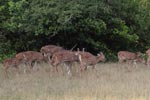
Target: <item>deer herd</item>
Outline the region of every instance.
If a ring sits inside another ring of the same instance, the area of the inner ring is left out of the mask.
[[[58,72],[58,66],[63,63],[67,68],[68,75],[71,71],[71,67],[72,67],[74,62],[76,62],[79,64],[80,68],[80,72],[81,72],[87,69],[88,66],[92,66],[93,70],[98,62],[103,62],[106,60],[105,55],[101,52],[96,55],[98,56],[95,56],[89,52],[84,51],[84,48],[81,52],[79,49],[76,51],[67,50],[62,47],[54,45],[46,45],[41,48],[40,52],[34,51],[27,51],[21,52],[16,54],[15,57],[10,58],[6,59],[3,62],[4,70],[7,74],[8,69],[11,67],[15,67],[19,73],[19,67],[22,63],[24,66],[28,66],[30,70],[33,70],[34,66],[38,63],[46,62],[47,63],[51,65],[52,65],[52,67],[53,71]],[[135,53],[127,51],[119,51],[118,54],[118,62],[121,63],[125,61],[129,63],[133,63],[135,64],[139,62],[142,63],[149,65],[150,61],[150,50],[149,48],[146,52],[147,57],[147,61],[143,58],[141,53],[139,52]]]

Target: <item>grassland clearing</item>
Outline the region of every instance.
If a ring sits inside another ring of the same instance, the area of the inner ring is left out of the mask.
[[[9,78],[5,77],[5,75],[1,64],[0,67],[0,100],[150,100],[150,68],[142,64],[138,64],[136,68],[133,66],[127,64],[107,63],[101,63],[96,66],[96,68],[97,72],[90,68],[86,71],[81,74],[81,77],[78,72],[74,72],[72,77],[70,78],[66,75],[68,74],[62,75],[61,73],[57,74],[51,72],[49,66],[46,64],[41,65],[42,69],[41,67],[39,71],[37,71],[30,73],[22,74],[24,73],[18,74],[16,73],[14,69],[10,69]],[[78,64],[76,67],[78,68]],[[75,70],[74,67],[73,70]]]

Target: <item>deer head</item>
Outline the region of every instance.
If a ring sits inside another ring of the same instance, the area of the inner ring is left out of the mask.
[[[103,63],[106,59],[103,53],[101,52],[97,54],[97,60],[99,61],[103,61]]]

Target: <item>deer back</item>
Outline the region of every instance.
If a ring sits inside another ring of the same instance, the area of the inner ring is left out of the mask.
[[[20,61],[14,57],[12,58],[8,58],[3,61],[3,66],[6,67],[13,66],[17,67],[20,63]]]
[[[131,60],[137,58],[137,54],[135,53],[134,53],[127,51],[119,51],[118,54],[118,59],[124,59]]]
[[[52,45],[46,45],[48,46],[43,46],[40,51],[44,56],[52,56],[52,54],[58,51],[63,50],[63,48],[58,46]]]
[[[78,59],[78,58],[75,54],[74,52],[67,50],[62,50],[64,51],[60,51],[53,54],[52,59],[52,64],[56,63],[67,62],[71,62],[79,60]]]

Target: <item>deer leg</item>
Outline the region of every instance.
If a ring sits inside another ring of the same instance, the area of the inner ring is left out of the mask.
[[[78,57],[80,64],[80,71],[84,70],[84,67],[83,62],[80,54]]]
[[[36,71],[40,71],[39,70],[38,66],[39,68],[38,64],[38,60],[37,60],[32,63],[34,63],[33,66],[33,70],[37,69],[36,70]]]
[[[136,69],[137,67],[137,61],[135,60],[133,60],[133,65]]]
[[[69,76],[71,72],[70,67],[71,66],[67,65],[67,73]]]
[[[82,71],[87,69],[87,66],[82,62],[80,62],[80,69],[81,73]]]
[[[150,58],[147,58],[147,62],[146,63],[149,68]]]
[[[127,69],[130,70],[128,69],[132,66],[130,66],[131,64],[131,60],[126,60],[127,64]]]
[[[118,63],[122,63],[124,60],[123,59],[119,59]]]
[[[127,70],[130,71],[131,71],[131,69],[133,66],[132,67],[133,63],[134,60],[130,59],[128,59],[126,60],[127,64]]]
[[[18,74],[20,74],[19,68],[16,64],[14,67],[16,68]]]
[[[30,60],[28,63],[28,65],[31,71],[32,68],[32,64]]]
[[[120,58],[118,62],[119,63],[121,63],[122,62]]]
[[[11,66],[6,65],[8,66],[4,66],[4,71],[7,78],[9,78],[8,75],[8,68]]]
[[[48,62],[51,63],[52,61],[51,62],[51,58],[52,57],[48,56]]]
[[[30,74],[31,72],[30,68],[31,70],[30,62],[27,62],[27,60],[24,64],[24,73],[28,72],[27,71],[27,69]]]
[[[57,64],[52,67],[54,67],[56,72],[58,72],[58,64]]]
[[[96,65],[92,65],[92,69],[94,72],[95,75],[96,73],[96,77],[99,77],[98,74],[96,67]]]
[[[80,64],[80,71],[84,70],[82,69],[84,65],[82,64]]]
[[[52,73],[56,74],[57,73],[58,75],[58,65],[53,65],[52,68]]]
[[[67,65],[67,74],[71,76],[72,76],[71,69],[72,65],[73,64],[69,63]]]
[[[58,65],[61,63],[57,62],[53,62],[55,63],[52,63],[53,69],[53,73],[54,71],[58,72]]]
[[[33,71],[34,63],[35,63],[32,59],[29,63],[31,71],[32,69]]]
[[[55,69],[57,73],[59,72],[58,69],[58,65],[57,66],[56,64]]]
[[[60,66],[60,70],[63,76],[64,76],[64,67],[68,66],[64,63],[62,63],[64,64]]]
[[[32,61],[28,61],[28,66],[30,71],[34,70],[33,69]]]
[[[92,69],[95,69],[95,65],[92,65]]]
[[[23,70],[25,75],[27,72],[27,70],[25,64],[23,66],[24,69]]]

